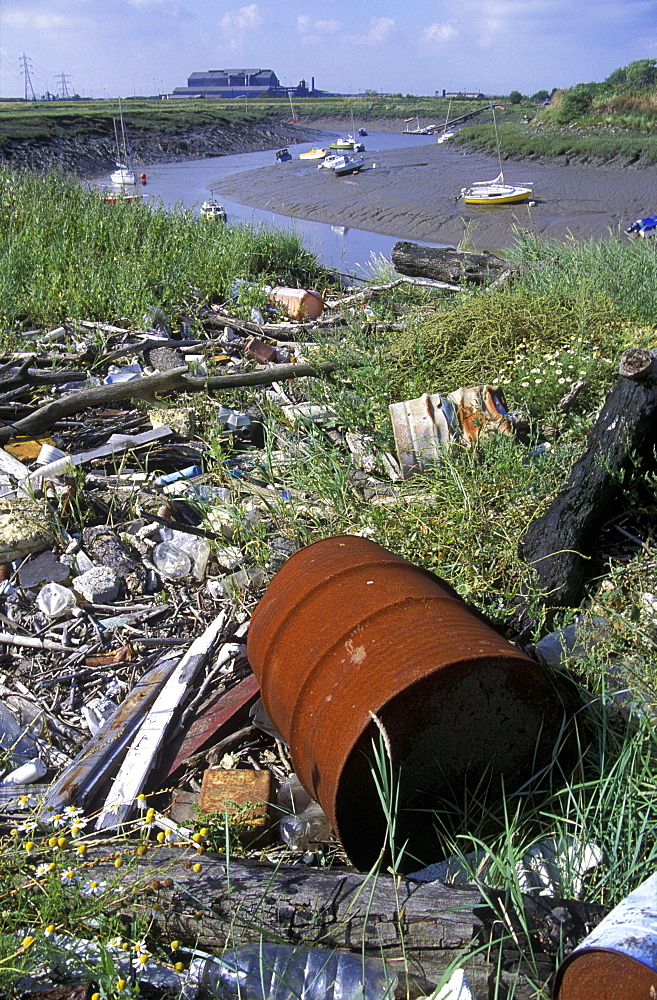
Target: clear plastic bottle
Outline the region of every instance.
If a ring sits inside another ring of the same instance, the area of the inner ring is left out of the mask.
[[[332,833],[332,828],[329,820],[319,804],[312,800],[297,778],[296,774],[292,773],[289,778],[281,787],[277,796],[277,808],[284,813],[279,822],[279,834],[282,841],[295,851],[306,851],[310,844],[326,841]]]
[[[0,701],[0,748],[5,751],[10,751],[9,767],[18,767],[29,762],[38,756],[38,750],[34,739],[31,734],[21,727],[13,714],[4,704]]]
[[[396,974],[387,970],[380,960],[351,953],[282,945],[257,944],[235,951],[228,951],[220,958],[194,957],[189,969],[189,983],[209,990],[222,1000],[290,1000],[294,998],[312,1000],[391,1000],[398,983]]]
[[[192,564],[187,554],[169,541],[163,541],[154,547],[151,555],[152,561],[158,572],[170,579],[180,579],[190,573]]]

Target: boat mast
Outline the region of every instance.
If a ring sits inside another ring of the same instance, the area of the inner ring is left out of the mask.
[[[495,110],[495,106],[491,104],[493,115],[493,120],[495,133],[497,152],[498,156],[499,170],[500,168],[499,178],[501,183],[504,183],[501,156],[501,152],[499,139],[496,121]]]

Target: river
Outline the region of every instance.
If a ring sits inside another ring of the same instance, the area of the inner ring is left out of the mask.
[[[333,225],[296,218],[266,210],[255,209],[220,196],[229,216],[229,221],[272,226],[294,231],[323,264],[344,273],[367,278],[382,255],[389,261],[392,248],[398,237],[346,226]],[[170,208],[180,205],[198,212],[201,204],[211,196],[210,187],[236,173],[274,164],[275,150],[270,150],[164,164],[155,164],[142,168],[148,177],[144,189],[148,199],[161,202]],[[402,133],[374,132],[363,138],[368,154],[405,147],[435,145],[436,137]],[[287,146],[294,157],[313,144],[307,143]],[[92,182],[97,185],[107,185],[108,178],[104,176]],[[325,140],[317,140],[316,146],[333,140],[327,136]]]

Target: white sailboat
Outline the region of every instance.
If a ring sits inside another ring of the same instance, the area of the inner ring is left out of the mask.
[[[110,175],[111,183],[123,186],[128,185],[135,185],[136,181],[134,169],[132,166],[129,152],[121,101],[119,97],[119,105],[121,132],[121,143],[119,139],[116,120],[114,119],[114,126],[117,157],[116,168]]]
[[[516,185],[505,183],[502,168],[501,154],[494,107],[492,107],[500,174],[491,181],[473,182],[470,188],[463,188],[460,195],[466,204],[478,206],[509,204],[526,201],[533,195],[532,183],[528,182]]]

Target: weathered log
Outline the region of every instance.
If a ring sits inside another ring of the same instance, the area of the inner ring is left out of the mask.
[[[519,544],[520,555],[536,572],[544,603],[553,606],[575,606],[580,602],[586,575],[586,563],[591,557],[601,528],[622,499],[622,473],[631,471],[637,456],[650,455],[655,444],[655,417],[657,413],[657,352],[633,349],[623,354],[619,368],[620,378],[607,398],[588,439],[586,450],[573,466],[567,482],[545,513],[532,523]]]
[[[519,976],[515,998],[527,1000],[537,994],[533,982],[547,980],[555,970],[555,958],[562,940],[571,949],[605,914],[600,906],[526,895],[524,915],[515,914],[506,894],[472,885],[449,886],[440,882],[418,883],[404,878],[230,860],[229,864],[219,856],[198,856],[183,849],[168,847],[154,850],[120,869],[119,880],[125,887],[131,914],[159,904],[152,912],[152,919],[164,936],[220,954],[226,945],[238,947],[264,939],[272,942],[349,950],[385,959],[398,972],[406,970],[435,984],[453,961],[463,954],[463,965],[479,997],[492,995],[491,982],[509,985]],[[117,875],[111,858],[93,865],[93,876],[116,883]],[[523,930],[523,920],[532,938],[529,942]],[[190,865],[190,860],[202,868],[197,874]]]
[[[335,371],[336,365],[329,361],[310,364],[277,365],[267,369],[244,372],[202,379],[185,376],[187,366],[123,382],[77,390],[61,398],[47,403],[32,413],[9,425],[0,428],[0,445],[4,444],[14,436],[22,434],[30,436],[41,434],[48,430],[59,420],[87,408],[130,398],[142,398],[152,401],[155,393],[207,391],[230,388],[268,384],[286,379],[327,374]]]
[[[456,250],[451,248],[435,248],[425,247],[406,241],[401,241],[394,245],[391,257],[394,268],[401,274],[412,276],[426,277],[449,283],[468,282],[474,284],[485,284],[506,274],[516,272],[521,266],[518,261],[503,260],[488,251],[472,252]]]

